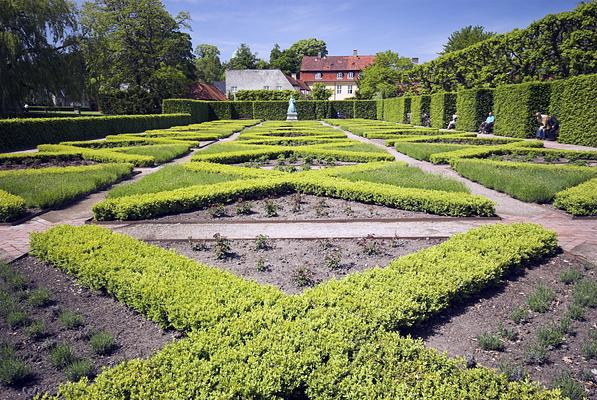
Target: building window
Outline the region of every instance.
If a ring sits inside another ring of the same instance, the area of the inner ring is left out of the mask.
[[[282,90],[282,86],[276,86],[276,90]]]
[[[315,79],[319,80],[322,79],[322,74],[321,72],[317,72],[315,75]]]
[[[338,72],[337,75],[337,79],[343,79],[343,74],[342,72]]]
[[[264,86],[263,87],[264,90],[269,90],[270,88],[270,86],[266,86],[268,85]]]
[[[347,90],[348,94],[353,94],[353,87],[352,85],[348,85]]]
[[[342,92],[342,86],[340,85],[336,85],[336,94],[341,94]]]
[[[354,72],[349,72],[348,75],[348,79],[354,79]]]
[[[236,93],[237,91],[237,86],[231,86],[231,91],[232,93]]]

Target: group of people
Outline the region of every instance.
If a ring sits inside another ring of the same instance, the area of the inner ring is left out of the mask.
[[[535,116],[539,126],[536,132],[536,138],[543,140],[556,140],[560,126],[559,122],[555,116],[537,112]],[[495,121],[495,117],[490,110],[486,119],[481,124],[478,130],[478,133],[487,134],[493,133],[493,128]],[[451,120],[448,124],[447,129],[456,129],[457,114],[453,114]]]

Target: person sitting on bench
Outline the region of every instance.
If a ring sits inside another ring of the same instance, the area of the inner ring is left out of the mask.
[[[495,118],[492,112],[490,111],[485,121],[481,124],[479,129],[479,133],[489,134],[493,132],[493,127],[495,119]]]
[[[456,129],[456,125],[457,115],[455,114],[453,114],[451,122],[450,120],[447,127],[448,130],[455,129]]]
[[[555,116],[551,116],[547,114],[543,114],[538,111],[535,115],[538,122],[540,126],[537,130],[536,137],[541,140],[556,140],[559,129],[559,122]]]

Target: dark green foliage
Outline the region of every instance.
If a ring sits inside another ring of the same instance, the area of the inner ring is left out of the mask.
[[[84,320],[82,316],[74,311],[69,310],[65,310],[60,313],[58,320],[62,326],[68,329],[76,329],[84,325]]]
[[[587,398],[586,393],[582,385],[575,380],[570,373],[566,372],[557,376],[553,381],[553,385],[555,388],[559,388],[561,392],[564,397],[570,400],[582,400]]]
[[[39,288],[31,291],[28,296],[27,300],[29,304],[34,307],[44,307],[52,303],[52,295],[51,291],[45,288]]]
[[[254,102],[248,101],[234,101],[229,103],[230,109],[230,118],[235,119],[254,119]],[[216,105],[221,106],[221,102],[210,102],[210,106],[212,107]],[[219,119],[227,119],[225,118],[216,118]]]
[[[553,114],[559,119],[561,126],[558,141],[565,143],[569,143],[588,146],[597,146],[597,114],[595,111],[597,108],[597,75],[590,75],[575,77],[567,79],[561,83],[558,82],[552,91],[558,88],[562,91],[556,99],[552,94],[552,99],[550,108]],[[592,4],[597,8],[597,3]]]
[[[286,120],[287,117],[288,103],[287,101],[254,101],[253,104],[254,113],[253,116],[254,119],[273,120]]]
[[[238,101],[287,101],[292,97],[296,98],[301,95],[295,90],[240,90],[235,93],[235,99]]]
[[[544,347],[550,348],[557,348],[561,346],[564,341],[564,334],[558,326],[554,324],[544,326],[540,327],[537,331],[537,343]]]
[[[555,292],[551,289],[540,283],[531,294],[527,298],[527,302],[531,310],[539,313],[543,313],[547,312],[550,308],[553,301],[555,300],[556,296]]]
[[[377,115],[377,100],[355,100],[353,102],[354,108],[354,112],[353,117],[356,118],[372,119],[376,119]]]
[[[491,351],[503,351],[505,348],[504,344],[500,338],[500,335],[495,333],[487,332],[481,334],[477,337],[478,345],[482,350]]]
[[[457,92],[456,105],[456,113],[458,116],[457,126],[459,130],[477,132],[478,127],[486,118],[489,112],[492,111],[493,105],[493,91],[490,89],[469,89],[467,90],[461,90]]]
[[[525,348],[524,355],[525,362],[528,364],[542,365],[549,360],[549,352],[546,346],[542,345],[543,344],[537,342],[533,342]]]
[[[66,344],[56,344],[50,351],[50,358],[53,365],[57,368],[62,369],[74,362],[76,358],[71,347]]]
[[[6,323],[12,328],[18,328],[23,327],[29,324],[30,320],[29,319],[29,315],[25,312],[20,310],[14,309],[16,310],[9,311],[6,316]]]
[[[544,114],[548,112],[550,96],[550,85],[547,83],[525,83],[516,85],[504,85],[497,87],[494,91],[494,109],[495,121],[494,132],[499,135],[505,136],[522,137],[533,137],[536,130],[539,126],[534,113],[540,112]]]
[[[519,324],[527,322],[529,318],[529,312],[527,308],[522,306],[521,306],[514,308],[510,314],[510,318],[514,323]]]
[[[92,335],[89,339],[89,343],[94,352],[99,355],[106,355],[112,353],[116,348],[116,344],[113,336],[109,332],[101,331]]]
[[[162,102],[162,111],[164,114],[175,113],[182,113],[191,115],[189,123],[199,123],[207,121],[209,118],[209,109],[208,102],[199,100],[181,99],[164,99]]]
[[[384,120],[392,122],[405,123],[407,122],[407,114],[411,112],[411,97],[403,96],[401,97],[387,99],[383,100],[383,112]]]
[[[429,113],[431,121],[431,127],[438,128],[446,128],[448,123],[456,112],[456,93],[437,93],[432,95],[431,96],[430,111]],[[459,129],[458,123],[457,126]]]
[[[95,368],[89,360],[81,359],[73,361],[66,369],[65,374],[69,380],[75,382],[79,380],[84,377],[93,377]]]
[[[66,141],[96,139],[112,134],[144,132],[146,130],[169,128],[176,125],[187,125],[193,121],[187,113],[177,113],[175,114],[149,115],[130,115],[91,117],[59,118],[16,119],[0,120],[0,151],[9,151],[32,148],[40,144],[51,144]]]
[[[345,118],[353,118],[354,114],[354,101],[333,100],[329,101],[331,109],[332,118],[336,118],[341,114]]]
[[[233,103],[228,101],[211,101],[207,102],[208,110],[208,121],[217,120],[225,120],[232,119],[233,108]],[[203,122],[204,115],[201,115],[198,119],[193,121],[198,123]],[[251,108],[250,113],[252,117],[252,106]]]
[[[34,321],[26,328],[25,332],[28,337],[35,340],[43,339],[49,335],[48,329],[47,328],[43,321]]]
[[[420,96],[413,96],[411,100],[411,119],[410,123],[414,125],[423,125],[423,117],[426,113],[428,117],[430,113],[431,96],[427,95],[422,95]]]
[[[584,279],[575,284],[572,294],[574,303],[581,306],[594,308],[597,307],[597,284],[593,281],[588,279]]]
[[[581,279],[582,277],[582,273],[576,269],[572,268],[568,268],[568,269],[561,272],[559,278],[562,283],[569,284],[574,283]]]
[[[0,354],[0,383],[7,386],[16,386],[24,382],[27,378],[31,376],[31,368],[24,362],[15,357],[14,354]],[[5,346],[7,345],[0,344],[0,346]]]

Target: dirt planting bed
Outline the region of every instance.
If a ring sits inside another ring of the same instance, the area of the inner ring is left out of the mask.
[[[98,164],[94,161],[86,160],[81,159],[79,160],[58,160],[42,162],[13,163],[4,163],[0,164],[0,170],[16,170],[34,168],[63,167],[76,166],[84,166]]]
[[[259,168],[269,170],[279,170],[285,172],[294,172],[310,170],[318,170],[330,167],[355,165],[360,163],[352,162],[346,162],[336,161],[332,159],[322,159],[286,158],[288,159],[260,160],[233,165],[245,167]]]
[[[294,194],[253,201],[240,201],[227,205],[219,204],[204,210],[167,216],[151,220],[159,222],[188,222],[211,221],[216,222],[262,220],[270,221],[283,220],[329,220],[374,219],[393,219],[416,218],[426,219],[435,218],[450,218],[425,213],[400,210],[387,207],[367,204],[339,199],[300,194]]]
[[[576,165],[589,166],[593,167],[597,166],[597,160],[586,159],[582,159],[570,160],[566,158],[559,157],[555,158],[549,158],[540,156],[534,157],[521,155],[511,154],[503,155],[488,157],[490,159],[498,161],[521,162],[525,162],[543,164],[571,165]]]
[[[361,271],[377,266],[384,267],[395,258],[441,243],[444,239],[377,239],[373,237],[359,239],[275,240],[263,236],[259,237],[256,232],[256,240],[228,240],[222,237],[217,240],[180,242],[170,241],[154,242],[159,246],[174,250],[179,253],[208,265],[216,266],[248,279],[264,284],[274,285],[289,294],[299,293],[306,288],[333,278],[340,278],[350,273]]]
[[[451,308],[449,312],[439,316],[411,333],[423,339],[427,345],[453,356],[466,357],[468,364],[475,363],[507,373],[513,379],[521,379],[526,376],[552,387],[558,380],[566,379],[579,390],[584,390],[590,400],[597,398],[597,272],[596,267],[577,257],[564,253],[535,266],[494,289],[486,291],[482,297],[473,299],[464,304]]]
[[[87,290],[60,271],[31,257],[26,257],[11,264],[12,268],[25,279],[26,286],[15,290],[6,280],[0,279],[0,286],[4,293],[9,293],[16,305],[17,309],[26,314],[26,321],[16,326],[8,326],[8,317],[0,318],[0,346],[7,345],[14,350],[17,359],[24,361],[31,372],[22,382],[10,386],[0,385],[0,399],[28,399],[37,393],[48,391],[53,392],[61,382],[65,382],[77,368],[72,367],[74,361],[79,360],[78,367],[92,376],[100,372],[103,367],[110,367],[128,359],[148,357],[178,336],[176,332],[165,331],[122,304],[100,293]],[[49,299],[47,304],[31,303],[32,294],[40,289],[48,289]],[[65,346],[69,347],[72,359],[69,365],[56,366],[57,353],[68,354]],[[41,323],[45,326],[45,332],[38,337],[32,337],[31,331]],[[113,337],[113,345],[107,337]],[[56,350],[60,345],[63,351]],[[80,366],[87,363],[89,367]]]

